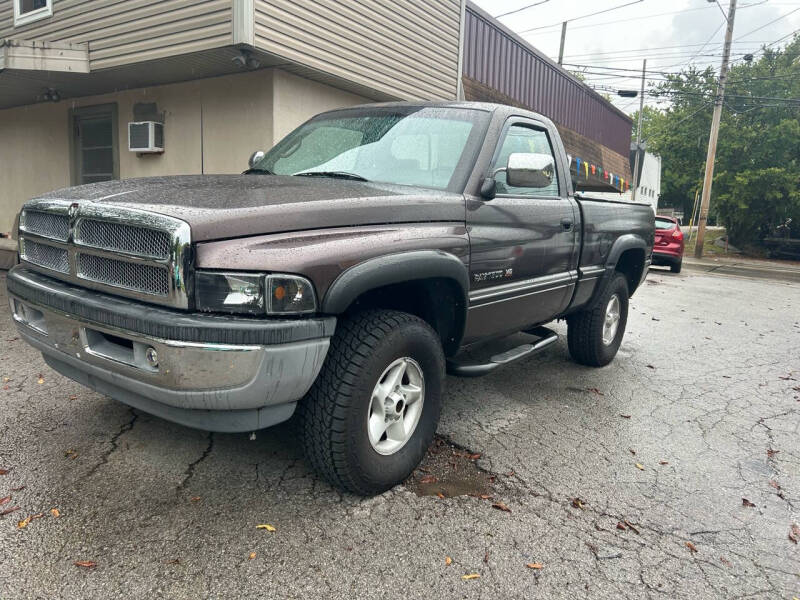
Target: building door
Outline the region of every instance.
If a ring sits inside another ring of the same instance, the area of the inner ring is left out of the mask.
[[[471,288],[465,344],[500,330],[513,331],[549,320],[566,307],[577,279],[577,219],[574,201],[568,196],[563,176],[555,173],[549,186],[542,188],[520,188],[507,185],[504,172],[496,174],[497,194],[495,199],[468,204],[467,221],[471,246]],[[507,123],[493,160],[492,171],[506,165],[510,154],[519,152],[549,154],[558,168],[558,162],[545,127],[535,122],[514,118]]]
[[[115,104],[102,105],[78,108],[71,111],[72,133],[73,142],[72,146],[73,184],[78,185],[105,181],[119,178],[119,171],[117,123],[117,112]]]

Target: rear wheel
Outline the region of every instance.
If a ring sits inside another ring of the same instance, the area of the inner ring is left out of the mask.
[[[680,273],[682,268],[682,259],[678,259],[678,261],[670,265],[670,269],[672,273]]]
[[[570,354],[576,362],[590,366],[604,366],[612,361],[618,350],[624,335],[627,319],[629,295],[627,281],[623,274],[615,273],[593,305],[593,306],[568,317],[568,346]]]
[[[440,339],[427,323],[410,314],[387,310],[369,310],[344,319],[338,324],[328,355],[316,382],[298,407],[298,422],[308,461],[321,476],[340,489],[362,495],[370,495],[380,493],[402,482],[420,462],[433,439],[439,418],[445,364]]]

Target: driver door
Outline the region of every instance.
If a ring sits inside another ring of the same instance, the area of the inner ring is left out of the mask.
[[[569,173],[557,173],[561,166],[555,155],[548,131],[543,125],[526,119],[513,119],[506,124],[492,163],[491,172],[506,165],[510,154],[519,152],[550,154],[556,167],[550,186],[539,188],[521,188],[508,185],[504,171],[496,175],[496,198],[489,200],[478,198],[467,203],[467,223],[471,245],[469,310],[464,342],[469,343],[485,337],[516,331],[550,320],[566,308],[573,291],[577,274],[575,269],[578,239],[575,224],[579,222],[574,203],[567,195],[565,180]]]

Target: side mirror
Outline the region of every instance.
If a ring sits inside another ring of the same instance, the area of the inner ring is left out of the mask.
[[[266,154],[263,150],[258,150],[253,152],[249,158],[248,163],[250,168],[254,168],[256,164],[262,160]]]
[[[506,181],[508,185],[514,187],[543,188],[551,186],[555,172],[554,159],[550,154],[530,153],[512,153],[508,159],[506,170]]]

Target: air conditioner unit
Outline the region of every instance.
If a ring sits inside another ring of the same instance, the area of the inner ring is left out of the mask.
[[[164,152],[164,125],[160,122],[150,121],[128,122],[128,148],[130,152],[145,153],[159,153]]]

